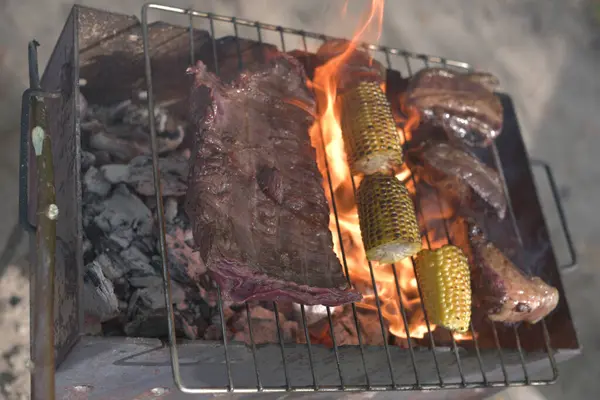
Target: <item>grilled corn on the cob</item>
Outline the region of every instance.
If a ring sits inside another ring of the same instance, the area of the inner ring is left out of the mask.
[[[446,245],[436,250],[421,250],[416,257],[416,276],[419,283],[426,311],[431,322],[445,327],[453,331],[464,332],[468,330],[471,317],[471,305],[472,301],[470,279],[470,270],[466,256],[458,247],[451,245]]]
[[[372,261],[378,261],[382,263],[393,263],[413,255],[421,249],[421,243],[419,229],[415,214],[414,205],[405,186],[395,177],[382,174],[366,175],[359,188],[357,195],[359,222],[364,246],[367,258]]]
[[[343,136],[351,170],[355,173],[363,173],[367,175],[379,172],[394,170],[403,163],[402,149],[400,140],[390,106],[384,93],[377,82],[360,82],[356,87],[341,95],[342,113],[341,117]]]

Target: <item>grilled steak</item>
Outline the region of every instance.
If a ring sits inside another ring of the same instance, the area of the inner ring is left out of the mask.
[[[471,154],[457,147],[444,143],[428,143],[418,150],[413,150],[408,158],[424,166],[420,171],[426,182],[437,188],[444,197],[460,212],[469,212],[472,204],[470,195],[471,189],[482,199],[494,208],[500,219],[505,218],[507,204],[500,177],[497,172],[487,166]]]
[[[484,73],[460,73],[441,68],[427,68],[420,71],[411,78],[407,89],[403,96],[403,102],[402,106],[405,113],[410,114],[410,109],[414,107],[424,120],[443,127],[452,139],[456,139],[473,146],[488,146],[501,132],[503,120],[503,109],[500,101],[492,92],[499,83],[494,76]]]
[[[473,267],[473,280],[472,284],[473,292],[477,300],[486,311],[489,318],[493,321],[498,321],[507,323],[528,322],[533,324],[544,318],[557,307],[559,299],[559,294],[557,289],[547,284],[538,277],[527,277],[493,244],[487,240],[477,225],[469,224],[469,237],[472,249]]]
[[[329,208],[322,185],[322,177],[317,167],[315,149],[311,146],[308,131],[313,121],[315,102],[306,86],[304,71],[298,62],[290,56],[278,53],[266,57],[266,62],[250,67],[229,84],[224,84],[200,62],[195,69],[195,87],[191,96],[206,96],[206,86],[210,89],[211,104],[200,120],[190,172],[187,200],[187,212],[192,221],[195,242],[208,269],[227,297],[234,301],[257,300],[287,300],[310,305],[320,304],[333,306],[359,300],[361,295],[350,288],[342,272],[341,265],[333,250],[332,237],[329,228]]]

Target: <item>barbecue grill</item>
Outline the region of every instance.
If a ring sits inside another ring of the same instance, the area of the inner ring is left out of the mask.
[[[56,391],[58,398],[84,393],[91,398],[181,398],[177,388],[186,393],[417,391],[440,389],[463,389],[456,396],[479,396],[504,387],[552,384],[558,377],[557,363],[579,354],[579,346],[558,271],[575,265],[575,257],[549,165],[528,159],[510,97],[499,93],[504,107],[504,131],[491,148],[479,151],[478,155],[501,174],[509,206],[507,219],[485,226],[493,240],[496,232],[514,237],[526,252],[535,256],[536,273],[560,290],[561,300],[556,312],[537,325],[508,327],[497,324],[471,325],[472,340],[457,342],[452,335],[441,338],[433,333],[426,316],[427,332],[424,339],[407,337],[406,349],[383,340],[383,346],[365,346],[358,331],[359,346],[337,346],[333,332],[332,312],[326,310],[333,341],[332,348],[311,344],[305,308],[301,307],[306,344],[285,344],[279,329],[279,344],[255,345],[250,327],[251,344],[228,343],[220,291],[219,295],[222,342],[178,340],[175,335],[169,268],[166,256],[165,219],[159,180],[155,121],[149,117],[162,268],[169,323],[169,339],[83,336],[82,287],[83,268],[80,155],[81,150],[80,115],[77,107],[79,79],[88,81],[82,91],[90,102],[108,104],[140,91],[147,91],[148,110],[153,110],[157,99],[175,98],[174,112],[187,113],[185,67],[199,58],[219,72],[219,61],[216,57],[220,33],[229,28],[228,36],[277,45],[281,51],[300,50],[314,52],[327,36],[274,25],[149,3],[142,10],[142,20],[76,5],[72,9],[39,86],[36,81],[37,69],[34,47],[30,55],[31,89],[24,94],[21,163],[21,221],[30,232],[41,222],[36,202],[40,186],[34,173],[36,161],[30,139],[32,126],[40,126],[40,120],[30,119],[30,99],[45,99],[54,164],[54,183],[59,214],[56,224],[54,321],[34,326],[32,340],[34,394],[47,398],[53,366],[37,364],[39,357],[52,351],[43,335],[54,331],[56,363]],[[373,56],[388,66],[387,91],[399,93],[413,72],[425,66],[445,66],[469,71],[468,63],[364,43]],[[557,207],[572,260],[559,268],[555,257],[533,179],[532,166],[545,172]],[[40,277],[53,279],[39,255],[32,251],[33,275],[32,298],[43,296]],[[152,10],[189,17],[188,27],[149,22],[148,13]],[[385,339],[385,330],[375,276],[371,268],[378,320]],[[43,310],[33,300],[31,313],[36,322]],[[405,329],[409,332],[405,305],[399,302]],[[243,67],[242,49],[238,44],[239,67]],[[447,242],[452,242],[450,227],[445,224]],[[201,52],[207,42],[213,53]],[[422,211],[417,192],[416,213]]]

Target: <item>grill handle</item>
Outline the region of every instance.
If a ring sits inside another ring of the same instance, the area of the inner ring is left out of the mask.
[[[33,41],[29,45],[29,64],[30,88],[25,91],[22,96],[19,182],[19,223],[25,230],[36,235],[36,260],[30,271],[32,284],[30,289],[31,301],[30,311],[31,315],[31,359],[33,363],[31,374],[31,398],[35,400],[42,399],[55,400],[54,313],[54,294],[56,235],[56,222],[58,212],[54,182],[53,159],[46,107],[43,100],[60,98],[60,92],[44,92],[40,87],[37,60],[37,42]],[[36,164],[37,200],[36,210],[37,220],[36,226],[29,222],[29,156],[32,144],[35,150]]]
[[[29,218],[29,189],[28,185],[29,173],[29,155],[31,144],[31,127],[39,125],[40,121],[31,121],[31,102],[36,98],[43,98],[56,99],[60,97],[60,92],[48,92],[41,89],[39,78],[37,56],[37,50],[38,42],[34,40],[29,43],[28,51],[29,59],[29,88],[25,90],[22,96],[21,112],[20,147],[19,186],[19,222],[23,229],[31,233],[36,232],[36,226],[30,223]]]
[[[577,255],[565,214],[558,190],[554,175],[550,166],[547,162],[533,159],[530,161],[532,166],[536,166],[541,168],[545,171],[557,211],[562,230],[565,238],[569,254],[569,261],[559,266],[559,270],[562,272],[567,272],[571,271],[577,267]]]

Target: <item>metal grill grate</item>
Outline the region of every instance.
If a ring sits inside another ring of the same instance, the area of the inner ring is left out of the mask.
[[[473,323],[470,330],[473,337],[474,348],[482,379],[471,380],[463,370],[459,347],[451,334],[451,348],[460,380],[456,382],[448,382],[443,378],[438,359],[440,349],[436,345],[426,313],[421,302],[421,307],[425,317],[430,351],[437,378],[435,383],[424,382],[419,373],[416,353],[422,349],[415,347],[413,338],[408,334],[407,340],[411,366],[414,372],[414,381],[407,383],[399,382],[393,367],[407,363],[406,359],[397,360],[392,357],[388,343],[384,339],[383,346],[379,350],[380,357],[385,357],[389,371],[389,382],[385,384],[372,382],[365,358],[365,347],[359,326],[356,305],[351,305],[357,333],[365,381],[364,385],[346,384],[342,371],[344,364],[334,335],[331,309],[327,307],[327,315],[333,344],[332,348],[339,377],[339,385],[320,384],[314,366],[321,361],[315,358],[308,329],[305,307],[301,307],[306,345],[312,378],[312,386],[293,386],[286,359],[286,349],[282,335],[277,304],[273,304],[283,365],[284,383],[278,386],[265,386],[260,374],[257,346],[254,342],[251,325],[249,329],[250,347],[255,367],[256,385],[242,387],[235,384],[232,372],[232,366],[220,290],[218,289],[219,310],[223,337],[222,345],[227,374],[227,385],[219,387],[191,387],[182,382],[178,352],[175,335],[175,322],[171,297],[169,267],[165,256],[167,247],[165,239],[165,219],[159,180],[156,131],[153,118],[149,118],[160,237],[159,244],[162,257],[162,268],[168,312],[171,360],[175,382],[183,392],[193,393],[312,391],[418,390],[536,385],[548,384],[556,380],[558,373],[550,342],[550,337],[545,322],[541,322],[544,346],[553,375],[546,379],[533,379],[527,367],[526,354],[522,348],[517,326],[513,328],[523,379],[511,379],[496,326],[492,328],[497,354],[497,361],[502,371],[503,379],[491,379],[486,372]],[[286,44],[286,36],[291,37],[306,51],[312,50],[307,41],[312,40],[321,43],[331,38],[327,36],[268,24],[156,4],[146,4],[142,11],[142,25],[149,108],[151,116],[154,108],[151,61],[149,54],[148,25],[148,11],[155,10],[189,16],[190,46],[191,63],[195,61],[193,34],[195,21],[200,20],[207,24],[213,46],[214,63],[217,74],[219,69],[216,53],[215,22],[230,24],[232,30],[236,37],[240,37],[238,28],[243,27],[255,29],[257,41],[262,43],[265,32],[279,36],[278,48],[283,51],[291,50]],[[465,70],[471,69],[466,63],[380,46],[365,44],[365,48],[372,52],[373,56],[384,61],[389,69],[405,68],[406,75],[410,76],[415,66],[443,65]],[[373,267],[369,264],[370,273],[381,331],[385,339],[386,330]],[[396,266],[392,266],[402,319],[406,332],[410,332],[405,304],[403,304]],[[494,145],[491,150],[496,169],[501,175],[505,194],[508,199],[508,191],[498,151]],[[522,246],[522,241],[513,210],[509,200],[509,216],[516,238]],[[336,218],[337,233],[341,237],[336,204],[332,205]],[[415,200],[417,213],[422,213],[418,192]],[[446,220],[444,226],[447,239],[451,243],[450,230]],[[342,262],[349,281],[350,277],[345,256]],[[334,195],[327,164],[329,188]],[[250,308],[246,303],[249,324],[251,323]],[[426,235],[424,239],[430,248],[430,238]],[[402,66],[395,65],[394,61],[401,61]]]

